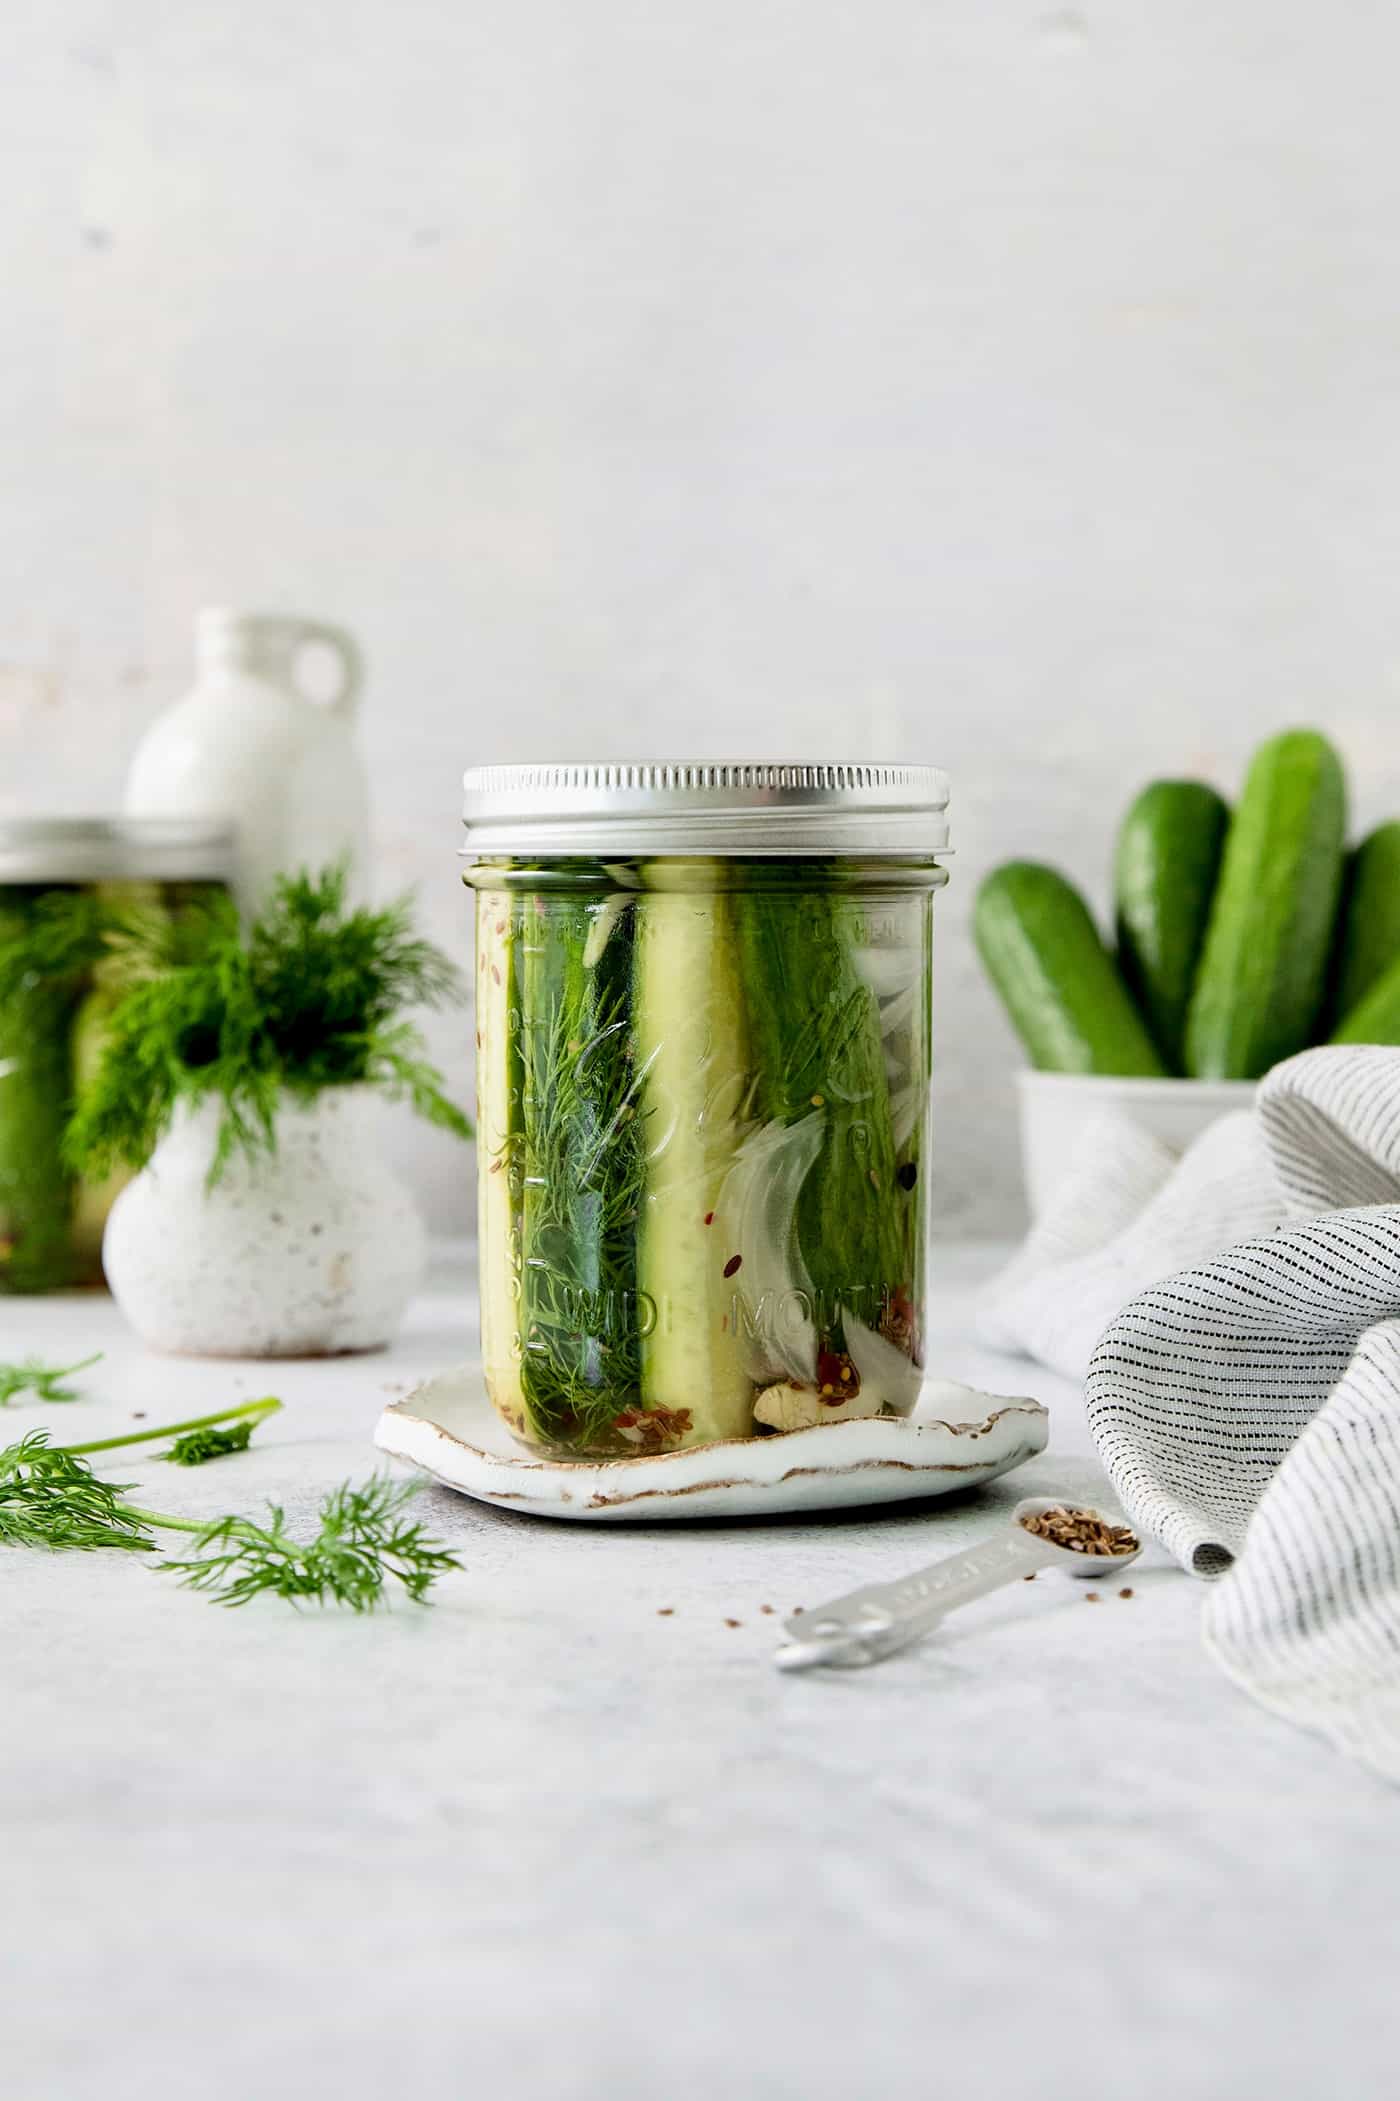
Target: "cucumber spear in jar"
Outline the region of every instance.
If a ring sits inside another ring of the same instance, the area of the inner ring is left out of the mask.
[[[479,1151],[478,1204],[482,1348],[485,1379],[493,1404],[517,1435],[527,1437],[530,1429],[521,1372],[517,1319],[520,1179],[519,1118],[523,1071],[518,1030],[518,960],[520,917],[518,901],[505,889],[477,892],[476,983],[477,1118]]]
[[[733,1310],[734,1293],[716,1217],[723,1182],[745,1129],[752,1089],[733,897],[720,889],[715,864],[685,863],[682,888],[665,863],[642,870],[647,889],[636,904],[634,992],[637,1064],[644,1077],[646,1179],[639,1238],[642,1398],[644,1414],[678,1443],[701,1443],[753,1434],[754,1389]],[[646,1422],[622,1427],[644,1442]]]

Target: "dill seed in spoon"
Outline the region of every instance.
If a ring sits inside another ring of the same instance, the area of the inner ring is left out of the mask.
[[[1128,1526],[1109,1523],[1094,1513],[1065,1506],[1055,1506],[1049,1509],[1022,1517],[1019,1521],[1024,1528],[1060,1547],[1086,1555],[1113,1558],[1137,1552],[1141,1542]]]

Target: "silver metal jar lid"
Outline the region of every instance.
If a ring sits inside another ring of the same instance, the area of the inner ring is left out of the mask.
[[[463,778],[467,855],[479,859],[527,854],[759,857],[886,855],[924,858],[948,847],[948,778],[933,766],[895,764],[749,764],[494,765],[468,769]]]
[[[235,827],[221,820],[0,816],[0,884],[71,883],[118,880],[231,881],[235,872]]]

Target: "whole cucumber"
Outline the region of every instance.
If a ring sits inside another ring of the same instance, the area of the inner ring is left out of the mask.
[[[1165,1077],[1166,1068],[1080,894],[1056,869],[1029,862],[1011,862],[993,871],[982,883],[974,907],[974,934],[981,957],[1036,1068],[1050,1072]]]
[[[1186,1065],[1192,1076],[1213,1079],[1253,1079],[1310,1042],[1323,1003],[1343,869],[1347,790],[1340,758],[1321,733],[1293,730],[1267,741],[1255,754],[1229,831],[1187,1022]]]
[[[1347,1013],[1331,1037],[1332,1043],[1347,1044],[1400,1045],[1400,957],[1397,957],[1386,971],[1375,981],[1357,1006]]]
[[[1343,1022],[1400,956],[1400,820],[1378,826],[1360,843],[1352,855],[1342,915],[1335,984],[1334,1012]]]
[[[1187,1014],[1229,823],[1229,806],[1213,788],[1197,781],[1173,780],[1152,782],[1131,806],[1120,829],[1115,856],[1116,928],[1120,968],[1165,1059],[1175,1072],[1183,1069]]]

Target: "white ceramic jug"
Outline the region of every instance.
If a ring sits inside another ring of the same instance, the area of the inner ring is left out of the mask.
[[[197,623],[197,683],[192,691],[152,725],[138,748],[127,779],[126,813],[140,817],[196,816],[224,818],[238,826],[240,904],[250,913],[261,903],[277,873],[343,861],[349,865],[351,894],[360,892],[367,856],[367,789],[352,729],[361,679],[361,657],[352,636],[337,627],[290,616],[245,614],[209,607]],[[330,646],[343,666],[340,688],[327,702],[312,698],[298,682],[299,654],[308,642]]]

